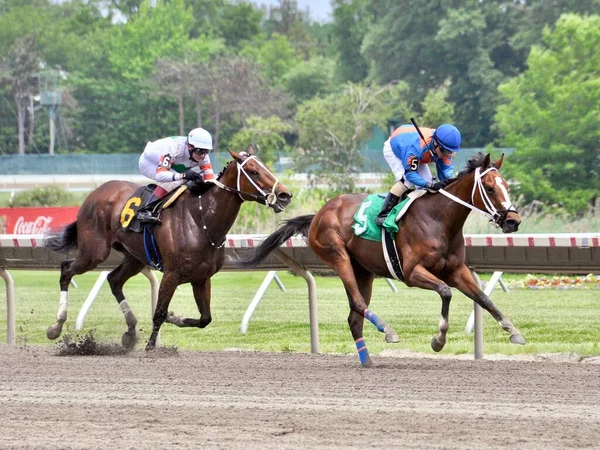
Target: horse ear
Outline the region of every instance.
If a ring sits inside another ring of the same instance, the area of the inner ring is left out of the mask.
[[[240,158],[239,154],[233,151],[228,148],[227,149],[227,150],[234,159],[239,160]]]
[[[502,166],[504,157],[504,153],[502,153],[501,157],[493,163],[494,167],[499,171]]]
[[[482,168],[484,169],[490,167],[491,158],[489,152],[485,157],[481,165]]]
[[[256,153],[256,149],[254,145],[255,144],[251,144],[253,143],[249,144],[247,149],[246,152],[250,155],[254,155]]]

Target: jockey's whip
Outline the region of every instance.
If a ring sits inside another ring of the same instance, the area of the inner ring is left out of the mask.
[[[414,118],[411,117],[410,120],[413,125],[421,138],[425,143],[426,141],[419,127],[414,119]]]

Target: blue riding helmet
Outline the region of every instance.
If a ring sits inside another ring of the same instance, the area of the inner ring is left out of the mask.
[[[458,129],[454,126],[450,124],[445,124],[438,126],[433,135],[434,139],[438,142],[443,149],[449,151],[453,153],[459,151],[462,138],[460,133]]]

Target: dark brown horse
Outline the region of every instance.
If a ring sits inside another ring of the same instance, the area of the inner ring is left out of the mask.
[[[160,283],[157,306],[153,318],[153,328],[146,349],[154,349],[159,329],[165,320],[180,327],[206,327],[211,321],[210,299],[211,295],[211,277],[221,269],[224,261],[224,241],[238,214],[243,201],[250,200],[263,203],[279,214],[290,202],[293,194],[252,154],[253,148],[249,147],[248,152],[237,153],[230,151],[233,160],[223,170],[215,183],[198,196],[186,190],[178,200],[161,214],[162,224],[155,228],[155,240],[161,256],[164,274]],[[109,181],[92,192],[82,204],[75,222],[46,239],[45,246],[58,252],[65,252],[77,246],[76,258],[63,261],[61,265],[60,287],[61,291],[56,323],[47,330],[48,339],[54,339],[60,336],[67,314],[68,287],[73,276],[90,271],[107,259],[112,247],[124,255],[122,263],[107,276],[111,290],[124,314],[128,330],[122,337],[124,347],[132,348],[137,340],[136,326],[137,321],[123,294],[123,285],[127,280],[141,272],[148,263],[141,234],[122,230],[120,221],[123,208],[138,186],[132,183],[120,181]],[[177,285],[190,282],[200,315],[199,319],[185,318],[168,314],[168,307]]]
[[[490,158],[480,153],[470,160],[467,168],[438,193],[429,193],[417,199],[400,220],[400,231],[396,234],[395,241],[402,262],[401,266],[407,286],[433,290],[441,296],[442,304],[438,335],[432,338],[431,345],[434,351],[441,351],[446,342],[449,307],[452,296],[451,286],[456,288],[489,312],[510,335],[510,342],[524,345],[524,339],[508,318],[502,314],[474,280],[465,260],[463,225],[472,209],[479,210],[506,233],[517,231],[521,219],[508,197],[508,185],[499,172],[504,156],[492,164]],[[310,248],[339,275],[344,285],[350,305],[348,321],[363,367],[373,365],[363,338],[363,322],[365,317],[384,333],[387,342],[399,342],[399,337],[393,328],[369,309],[374,276],[392,278],[383,256],[381,243],[357,237],[352,231],[353,217],[367,194],[347,194],[332,198],[316,214],[297,217],[287,221],[259,245],[252,255],[239,261],[241,266],[253,266],[295,234],[299,233],[307,237]]]

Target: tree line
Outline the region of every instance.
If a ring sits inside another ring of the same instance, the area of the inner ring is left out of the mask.
[[[364,163],[360,150],[375,124],[385,130],[414,116],[426,127],[451,121],[463,132],[463,147],[515,147],[506,167],[521,203],[561,204],[574,214],[584,212],[600,191],[600,55],[600,0],[436,0],[418,1],[376,0],[332,0],[332,20],[325,23],[311,21],[309,11],[299,9],[295,0],[279,0],[277,7],[260,7],[249,1],[205,0],[0,0],[0,154],[46,153],[50,144],[49,113],[54,113],[59,138],[56,152],[140,153],[148,140],[184,133],[198,125],[212,131],[216,148],[244,148],[251,139],[260,146],[262,158],[271,163],[279,153],[292,155],[297,170],[329,176],[334,186],[343,192],[354,189],[352,173],[359,172]],[[60,103],[53,110],[42,104],[43,92],[60,91]]]

